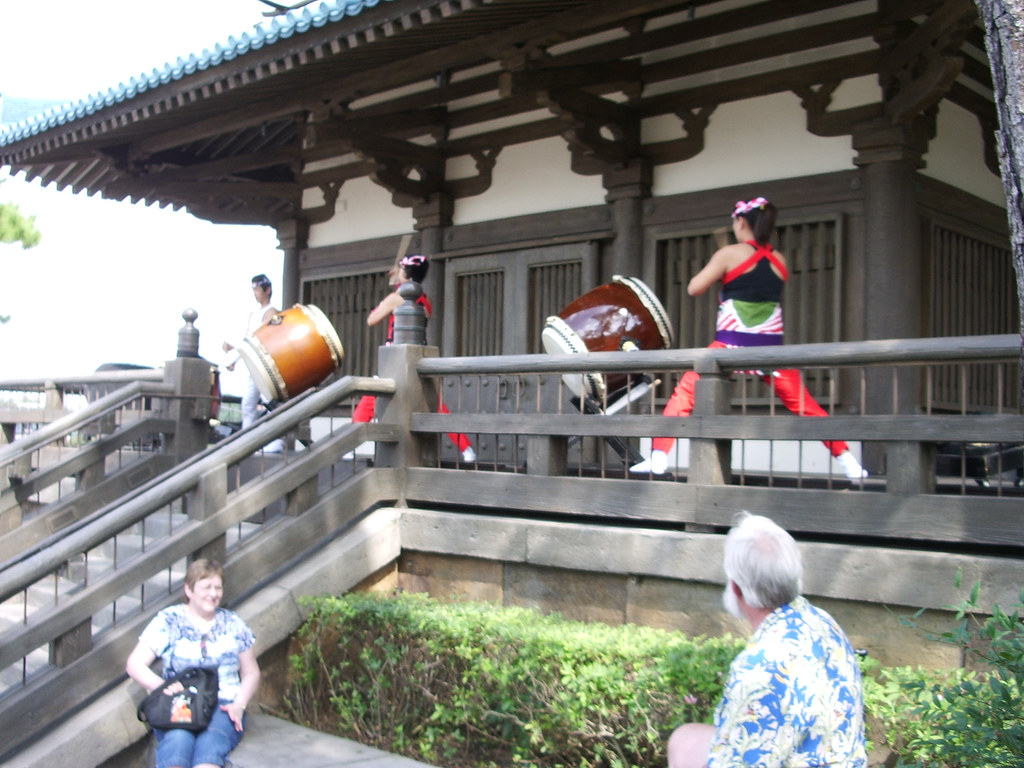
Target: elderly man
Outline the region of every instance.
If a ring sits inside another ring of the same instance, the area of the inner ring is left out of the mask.
[[[749,621],[755,631],[751,643],[732,663],[722,699],[715,712],[714,725],[688,724],[677,728],[668,742],[668,768],[715,768],[746,766],[840,766],[844,768],[864,768],[867,764],[864,731],[861,677],[856,655],[842,630],[826,612],[811,605],[802,595],[802,566],[800,553],[794,538],[768,518],[744,513],[726,537],[724,564],[727,580],[723,601],[731,614]]]

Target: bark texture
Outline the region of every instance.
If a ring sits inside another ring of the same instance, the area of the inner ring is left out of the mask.
[[[1007,201],[1008,219],[1021,316],[1022,360],[1024,364],[1024,198],[1022,194],[1022,179],[1024,175],[1024,0],[976,0],[985,31],[986,46],[993,78],[994,93],[999,122],[997,141],[1001,175]],[[1021,392],[1024,397],[1024,374],[1022,374]]]

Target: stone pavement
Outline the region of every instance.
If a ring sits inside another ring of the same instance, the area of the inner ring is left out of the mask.
[[[343,768],[350,766],[361,768],[430,768],[426,764],[359,744],[355,742],[309,729],[269,715],[252,713],[247,719],[247,732],[241,743],[229,756],[229,765],[233,768]]]

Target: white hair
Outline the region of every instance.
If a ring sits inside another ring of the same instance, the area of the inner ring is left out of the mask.
[[[793,537],[769,518],[743,512],[726,536],[724,566],[727,577],[741,589],[745,601],[753,607],[772,610],[790,602],[802,592],[802,563],[799,549]]]

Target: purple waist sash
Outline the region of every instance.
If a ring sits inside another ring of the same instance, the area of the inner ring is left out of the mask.
[[[731,346],[740,347],[773,346],[783,345],[783,336],[780,334],[762,334],[725,330],[717,330],[715,336],[715,341]]]

